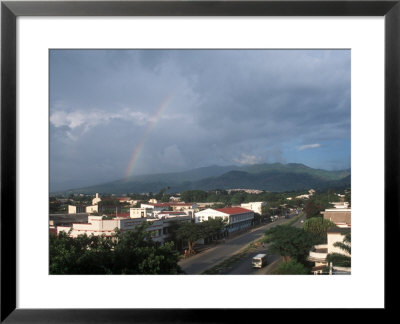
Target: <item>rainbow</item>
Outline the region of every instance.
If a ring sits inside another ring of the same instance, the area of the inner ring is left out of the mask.
[[[156,111],[154,115],[151,119],[140,140],[137,146],[136,146],[130,159],[127,167],[125,173],[125,177],[126,181],[127,179],[131,174],[134,168],[135,164],[139,157],[145,142],[149,135],[151,131],[154,127],[157,122],[160,118],[164,110],[167,106],[172,98],[172,94],[171,94],[163,101]]]

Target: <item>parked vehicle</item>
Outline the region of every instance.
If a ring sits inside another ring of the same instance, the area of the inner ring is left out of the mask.
[[[267,265],[267,255],[265,254],[258,254],[252,258],[252,264],[253,268],[262,268],[266,263]]]

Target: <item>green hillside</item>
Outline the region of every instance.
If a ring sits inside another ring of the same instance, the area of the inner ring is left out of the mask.
[[[272,163],[274,164],[260,164],[242,167],[234,166],[213,166],[180,172],[137,176],[93,186],[75,189],[62,192],[67,194],[74,193],[85,193],[92,194],[97,192],[102,194],[111,193],[119,194],[126,193],[138,193],[151,192],[155,193],[165,188],[170,188],[168,192],[178,192],[197,189],[201,190],[224,189],[232,189],[236,188],[247,189],[254,189],[279,192],[283,191],[300,190],[314,188],[323,188],[339,186],[350,186],[350,170],[332,171],[311,168],[302,164],[289,163],[291,164]]]

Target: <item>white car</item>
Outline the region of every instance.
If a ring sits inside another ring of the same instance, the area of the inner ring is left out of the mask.
[[[304,223],[304,220],[301,220],[301,223]]]

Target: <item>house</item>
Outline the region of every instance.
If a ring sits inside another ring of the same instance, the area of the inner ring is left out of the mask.
[[[226,208],[213,209],[209,208],[199,212],[195,213],[195,223],[206,221],[210,218],[221,218],[227,222],[227,232],[233,232],[241,230],[250,227],[254,218],[254,211],[240,207],[224,207]]]

